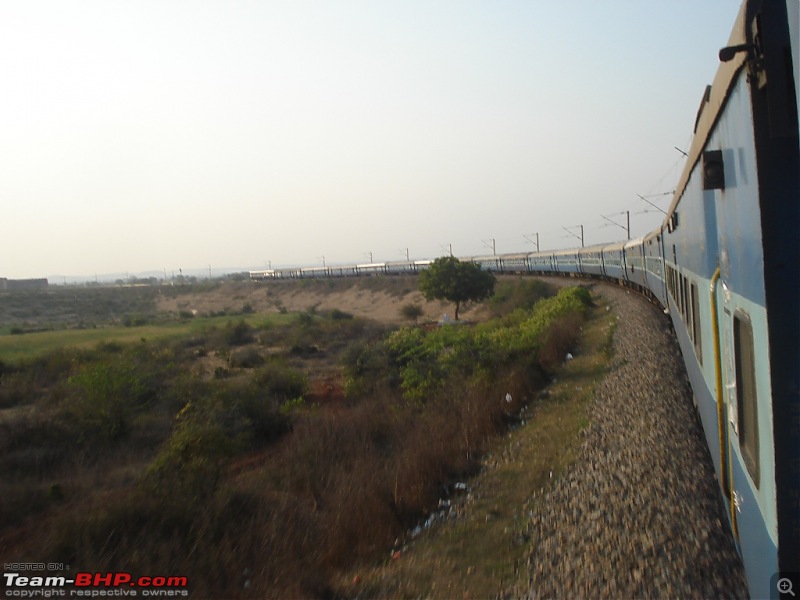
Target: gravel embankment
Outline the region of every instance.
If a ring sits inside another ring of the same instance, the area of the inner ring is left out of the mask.
[[[613,369],[596,391],[590,410],[591,425],[584,430],[579,458],[543,496],[532,501],[524,535],[530,540],[529,557],[520,569],[529,572],[529,589],[507,590],[504,596],[535,598],[713,598],[748,597],[743,570],[734,546],[702,430],[692,404],[691,394],[675,338],[669,330],[667,317],[637,295],[612,286],[598,285],[594,289],[605,297],[619,318],[613,344]]]

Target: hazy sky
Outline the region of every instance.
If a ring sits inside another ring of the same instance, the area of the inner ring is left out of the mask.
[[[600,215],[625,223],[621,211],[630,210],[634,237],[655,228],[662,216],[638,198],[673,190],[684,161],[674,145],[686,150],[705,84],[710,84],[739,8],[738,0],[414,1],[128,0],[0,0],[0,276],[13,278],[213,267],[213,271],[295,264],[348,263],[391,260],[440,257],[451,243],[455,255],[491,254],[492,238],[499,253],[533,249],[525,237],[539,233],[543,250],[580,244],[561,228],[584,224],[587,244],[624,238],[625,233]],[[666,209],[668,196],[650,198]]]

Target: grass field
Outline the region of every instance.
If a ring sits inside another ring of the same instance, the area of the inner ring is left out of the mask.
[[[5,332],[0,337],[0,361],[10,364],[32,359],[62,348],[90,348],[102,343],[112,343],[126,344],[149,340],[161,339],[199,333],[218,327],[223,327],[228,323],[243,320],[251,326],[261,326],[267,323],[276,324],[289,322],[293,317],[287,314],[270,314],[195,318],[181,321],[156,325],[146,325],[129,327],[116,326],[80,329],[66,329],[14,335]]]

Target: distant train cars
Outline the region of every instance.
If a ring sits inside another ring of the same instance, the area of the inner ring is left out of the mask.
[[[561,274],[565,276],[602,278],[638,289],[669,312],[682,353],[732,531],[746,571],[751,597],[779,597],[774,587],[778,576],[800,572],[800,241],[800,143],[798,139],[798,41],[800,37],[800,5],[797,0],[746,0],[741,8],[712,86],[704,93],[685,167],[662,227],[640,238],[584,248],[461,258],[497,273]],[[270,279],[412,274],[428,267],[430,260],[331,267],[311,267],[251,272],[252,279]]]
[[[288,279],[303,279],[367,276],[382,275],[415,274],[427,268],[432,261],[428,260],[380,262],[352,265],[297,267],[252,271],[249,272],[250,279],[256,281]]]

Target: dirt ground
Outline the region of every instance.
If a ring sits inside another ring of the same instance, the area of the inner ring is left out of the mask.
[[[379,288],[365,287],[355,280],[351,285],[338,285],[329,288],[321,282],[309,282],[314,285],[303,285],[304,282],[244,282],[226,283],[210,291],[190,292],[173,298],[162,296],[157,300],[157,307],[160,312],[194,311],[198,316],[220,311],[237,312],[248,304],[255,313],[279,312],[282,308],[291,312],[304,311],[314,307],[319,311],[337,309],[354,315],[392,324],[400,324],[408,321],[400,313],[402,306],[409,304],[419,304],[424,312],[420,322],[441,320],[446,313],[452,318],[453,304],[426,301],[420,292],[415,289],[414,279],[407,290],[384,290]],[[479,307],[468,307],[460,309],[460,318],[467,320],[481,320]]]

